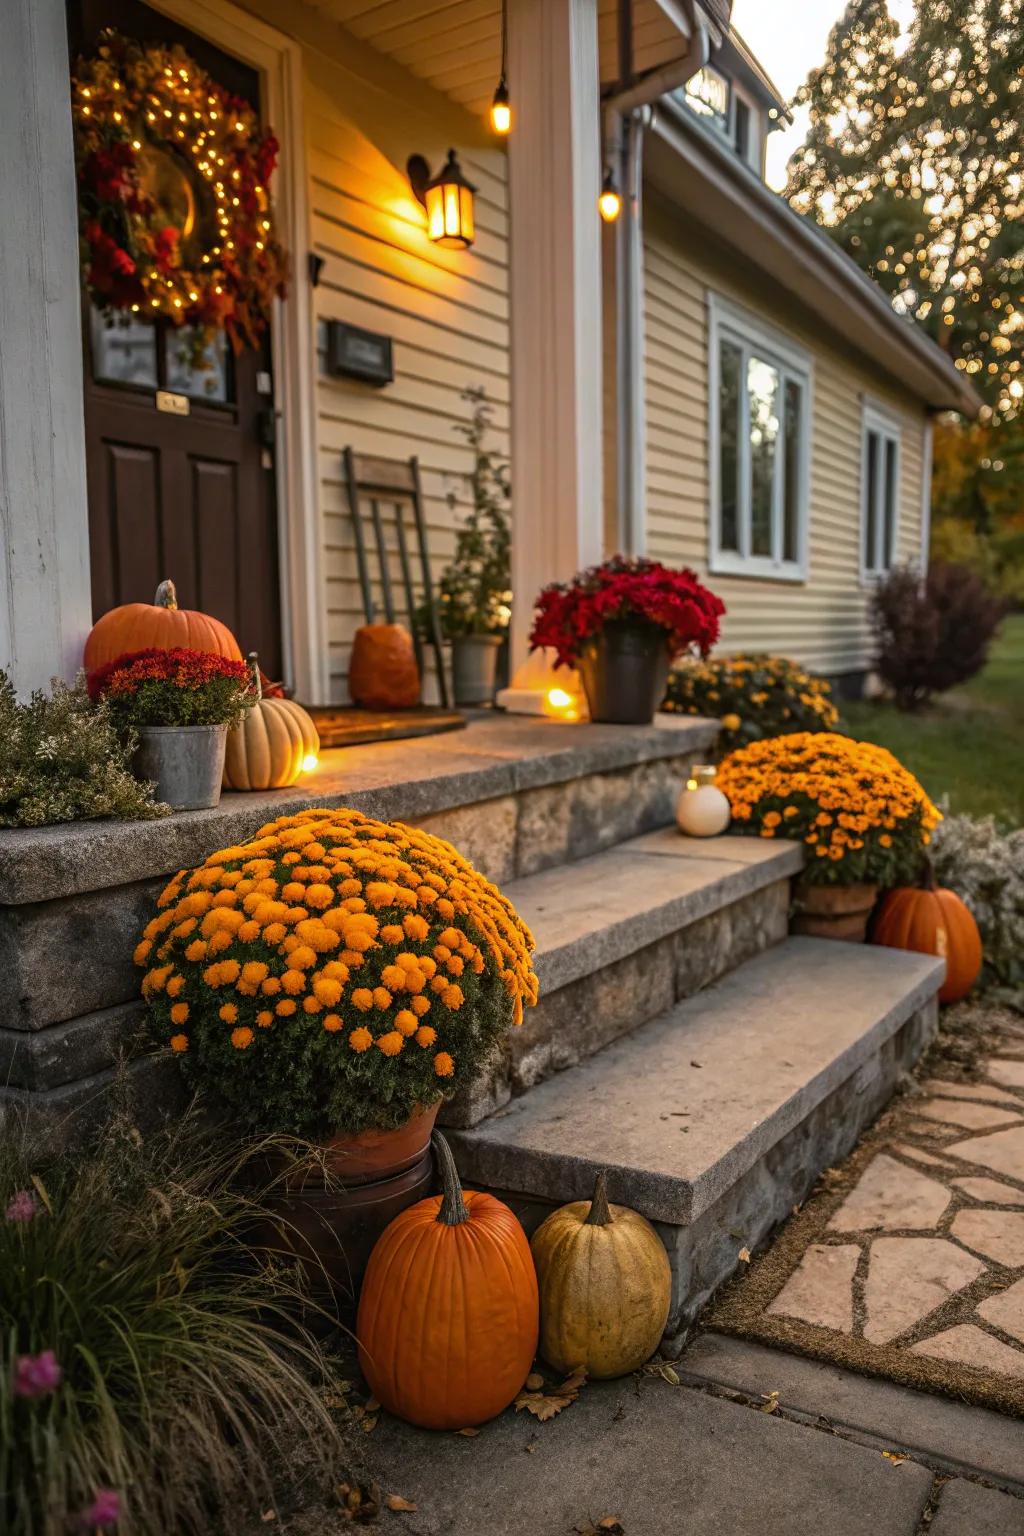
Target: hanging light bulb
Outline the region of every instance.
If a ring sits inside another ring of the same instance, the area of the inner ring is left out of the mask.
[[[606,223],[612,223],[616,221],[621,213],[622,201],[610,168],[606,168],[603,180],[602,188],[598,201],[598,206],[601,217]]]
[[[507,0],[502,0],[501,13],[501,60],[499,81],[493,96],[490,112],[491,129],[500,136],[508,136],[512,126],[512,113],[507,81],[508,29]]]

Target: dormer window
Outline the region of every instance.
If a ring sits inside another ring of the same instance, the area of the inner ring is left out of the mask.
[[[687,104],[699,115],[709,119],[724,133],[728,132],[730,97],[729,81],[717,71],[709,66],[704,66],[687,81],[684,91]]]

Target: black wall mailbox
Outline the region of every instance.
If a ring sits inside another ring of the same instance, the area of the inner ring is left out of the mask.
[[[372,332],[343,321],[329,321],[327,325],[327,370],[331,375],[355,378],[379,387],[394,382],[392,341],[390,337]]]

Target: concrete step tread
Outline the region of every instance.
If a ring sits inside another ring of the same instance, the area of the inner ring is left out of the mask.
[[[537,944],[535,962],[543,993],[557,989],[618,960],[751,893],[798,872],[804,859],[800,844],[752,837],[730,836],[704,840],[684,838],[673,828],[666,828],[619,843],[605,852],[511,882],[505,892],[532,930]]]
[[[578,1065],[537,1086],[471,1130],[452,1133],[460,1168],[468,1180],[557,1201],[589,1197],[597,1171],[608,1169],[610,1196],[653,1219],[681,1225],[694,1221],[837,1088],[876,1056],[884,1043],[935,994],[944,974],[943,962],[932,957],[884,948],[795,936],[750,961],[715,984]]]

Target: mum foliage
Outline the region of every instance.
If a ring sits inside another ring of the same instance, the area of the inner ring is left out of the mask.
[[[88,691],[94,700],[106,699],[114,718],[123,726],[179,726],[235,724],[253,701],[249,694],[253,679],[247,664],[213,654],[180,647],[167,650],[154,648],[124,654],[87,674]]]
[[[234,1138],[227,1149],[199,1131],[192,1115],[143,1140],[122,1111],[106,1128],[98,1147],[60,1155],[35,1147],[10,1116],[0,1134],[0,1527],[7,1536],[65,1536],[114,1528],[123,1536],[201,1536],[250,1527],[273,1496],[270,1473],[283,1443],[325,1481],[343,1453],[340,1435],[320,1398],[328,1368],[319,1347],[300,1322],[309,1302],[300,1275],[253,1244],[254,1223],[267,1216],[262,1191],[240,1192],[237,1177],[244,1159]]]
[[[208,1088],[246,1127],[314,1137],[401,1123],[416,1105],[432,1103],[469,1081],[495,1042],[537,997],[531,936],[507,900],[445,841],[415,828],[372,820],[350,809],[315,809],[268,823],[247,844],[214,853],[200,869],[180,872],[168,885],[135,953],[136,964],[148,966],[143,984],[155,1034],[177,1054],[191,1082]]]
[[[576,576],[569,583],[548,585],[538,596],[530,639],[531,648],[552,647],[556,652],[558,665],[573,666],[581,654],[583,643],[610,622],[622,620],[644,622],[665,630],[671,655],[677,656],[692,646],[704,656],[717,639],[725,605],[688,569],[673,570],[654,560],[617,556]]]
[[[751,741],[794,732],[832,730],[840,719],[831,698],[831,684],[786,658],[762,654],[740,655],[685,661],[670,672],[666,698],[661,707],[664,711],[718,718],[721,727],[720,744],[727,751]]]
[[[809,850],[805,878],[812,883],[845,885],[864,881],[888,886],[911,880],[917,872],[924,846],[941,817],[916,779],[884,748],[831,733],[804,732],[753,743],[730,754],[720,767],[716,782],[730,801],[734,831],[803,840]]]
[[[0,671],[0,827],[27,827],[97,818],[148,819],[170,813],[167,807],[153,801],[152,788],[134,779],[130,766],[132,740],[120,740],[110,708],[104,703],[94,707],[81,680],[74,688],[54,678],[50,696],[36,690],[27,703],[20,703],[8,675]]]
[[[1024,829],[1003,832],[992,817],[981,819],[962,815],[946,817],[936,831],[931,855],[939,884],[953,888],[973,913],[982,937],[985,981],[1013,992],[1019,1005],[1024,1002]]]

